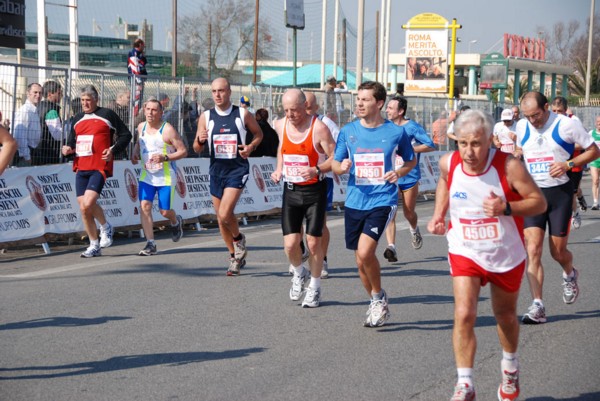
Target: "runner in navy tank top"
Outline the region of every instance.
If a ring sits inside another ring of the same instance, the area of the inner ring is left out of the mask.
[[[245,236],[240,232],[238,223],[234,213],[234,209],[245,185],[249,172],[249,164],[247,159],[260,143],[263,136],[262,131],[253,115],[233,105],[230,100],[231,96],[231,90],[229,82],[224,78],[216,78],[211,85],[212,96],[216,107],[206,111],[199,117],[196,138],[193,145],[194,151],[200,153],[205,146],[209,146],[210,154],[210,191],[221,234],[230,254],[227,276],[238,275],[241,267],[245,266],[247,253]],[[246,144],[246,134],[248,130],[254,135],[251,143]]]

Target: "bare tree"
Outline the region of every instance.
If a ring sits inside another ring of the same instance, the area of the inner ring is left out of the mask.
[[[538,32],[541,32],[541,38],[545,40],[546,44],[546,58],[550,61],[560,64],[566,65],[569,64],[570,56],[570,50],[576,38],[576,34],[580,27],[579,21],[571,20],[566,24],[562,22],[558,22],[547,32],[544,27],[537,26]]]
[[[196,15],[181,17],[178,23],[179,46],[183,50],[199,55],[201,62],[206,61],[208,52],[208,24],[211,24],[212,37],[209,63],[212,70],[218,70],[217,64],[226,65],[228,70],[232,70],[240,58],[252,58],[253,50],[253,38],[255,5],[253,0],[208,0],[200,7],[200,11]],[[273,36],[270,32],[269,21],[265,18],[261,18],[259,29],[259,36],[262,40],[259,47],[259,58],[273,58],[277,52],[278,46],[276,42],[272,40]]]

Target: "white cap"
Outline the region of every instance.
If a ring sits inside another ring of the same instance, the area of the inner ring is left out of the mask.
[[[501,119],[502,121],[513,120],[514,114],[512,110],[510,109],[504,109],[501,114]]]

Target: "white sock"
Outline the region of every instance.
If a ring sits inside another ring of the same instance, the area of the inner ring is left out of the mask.
[[[99,239],[95,239],[97,240],[90,240],[90,245],[95,247],[99,247]]]
[[[469,387],[473,387],[473,369],[471,368],[457,368],[457,374],[458,378],[457,383],[463,383],[468,384]]]
[[[298,266],[297,267],[292,265],[291,265],[295,271],[296,276],[297,275],[301,275],[303,271],[303,267],[302,264]]]
[[[503,352],[503,358],[501,362],[501,367],[503,371],[512,372],[518,370],[519,366],[518,357],[516,351],[515,353],[511,353],[504,351]]]
[[[543,303],[542,299],[535,298],[534,300],[533,298],[533,302],[536,303],[541,304],[539,305],[543,306]]]
[[[395,244],[391,243],[387,245],[389,246],[388,247],[394,248],[395,250]]]
[[[316,290],[320,288],[321,284],[321,278],[319,277],[312,277],[311,275],[311,279],[309,284],[309,288]]]
[[[565,280],[568,280],[573,278],[575,274],[575,270],[573,269],[570,274],[567,274],[563,271],[562,275]]]
[[[101,227],[103,230],[107,230],[110,226],[110,225],[107,220],[106,222],[103,226],[102,224]]]
[[[415,228],[409,227],[410,233],[414,235],[415,234],[418,232],[419,232],[419,231],[418,227]]]

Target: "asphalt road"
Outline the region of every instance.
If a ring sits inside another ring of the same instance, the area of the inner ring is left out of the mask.
[[[391,264],[382,259],[383,285],[391,301],[389,325],[375,329],[361,327],[369,300],[358,278],[353,253],[345,249],[343,238],[343,214],[335,212],[328,217],[332,238],[329,254],[331,278],[322,282],[323,302],[318,309],[305,309],[288,298],[290,283],[278,219],[256,220],[243,228],[249,243],[248,263],[239,277],[226,277],[227,252],[215,227],[200,231],[188,229],[180,243],[172,243],[168,233],[157,232],[159,254],[151,257],[136,256],[144,244],[143,239],[118,237],[113,246],[104,250],[102,257],[86,260],[78,257],[84,246],[56,247],[51,255],[27,252],[0,254],[0,401],[175,400],[414,400],[441,401],[450,399],[456,376],[451,341],[453,302],[445,238],[425,234],[425,226],[433,211],[433,200],[420,200],[417,208],[425,244],[419,252],[411,249],[406,222],[398,215],[399,262]],[[546,271],[545,294],[548,323],[537,326],[521,326],[520,355],[522,400],[600,400],[600,251],[600,211],[587,211],[581,228],[572,232],[570,243],[580,275],[581,296],[573,306],[562,303],[560,267],[550,259],[546,244],[544,254]],[[501,355],[487,287],[481,291],[477,324],[478,347],[475,370],[475,382],[479,400],[496,400]],[[520,314],[526,311],[530,299],[527,283],[524,278],[519,306]],[[589,175],[582,181],[589,204]],[[381,240],[377,255],[381,256],[386,242]]]

